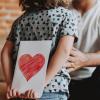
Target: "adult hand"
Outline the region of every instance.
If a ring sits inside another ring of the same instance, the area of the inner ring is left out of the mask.
[[[85,63],[88,61],[88,57],[87,54],[84,53],[73,47],[70,55],[68,59],[67,60],[66,66],[71,70],[72,71],[78,70],[79,69],[83,67],[85,67]],[[71,68],[72,69],[70,69],[70,68]]]

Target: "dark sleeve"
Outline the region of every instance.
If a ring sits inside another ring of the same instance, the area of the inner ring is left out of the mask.
[[[20,41],[20,33],[19,35],[20,31],[20,26],[18,20],[17,21],[16,19],[12,25],[11,30],[7,38],[7,40],[11,41],[11,42],[15,43]]]
[[[64,19],[62,23],[61,30],[61,36],[68,35],[74,36],[75,38],[75,43],[78,39],[78,21],[75,15],[70,11],[68,12],[67,13],[67,14]]]

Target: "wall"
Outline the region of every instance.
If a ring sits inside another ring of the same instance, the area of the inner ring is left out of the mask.
[[[10,31],[13,21],[21,14],[21,10],[19,6],[18,0],[0,0],[0,52],[5,42],[6,38]],[[0,79],[1,81],[4,77],[3,76],[1,66],[1,62],[0,65]]]
[[[18,1],[19,0],[0,0],[0,35],[3,35],[8,34],[13,21],[19,16],[21,12],[19,8]]]

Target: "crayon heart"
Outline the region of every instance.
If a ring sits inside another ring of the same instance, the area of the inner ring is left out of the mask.
[[[32,57],[30,54],[26,54],[22,55],[19,59],[19,63],[18,61],[19,67],[20,69],[27,81],[28,81],[41,70],[45,62],[45,57],[41,54],[40,53],[36,54],[36,55]]]

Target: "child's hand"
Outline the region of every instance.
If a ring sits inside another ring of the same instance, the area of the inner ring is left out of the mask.
[[[7,95],[6,93],[7,99],[9,99],[19,97],[20,95],[15,89],[11,89],[9,85],[7,88]]]
[[[33,90],[29,90],[24,93],[20,94],[19,92],[14,89],[12,89],[9,87],[8,87],[7,92],[6,96],[7,94],[7,99],[16,98],[30,99],[38,98],[38,97],[37,93],[33,92]]]
[[[19,96],[21,96],[21,98],[30,99],[34,99],[35,97],[35,92],[34,94],[33,90],[29,90],[27,91]]]

